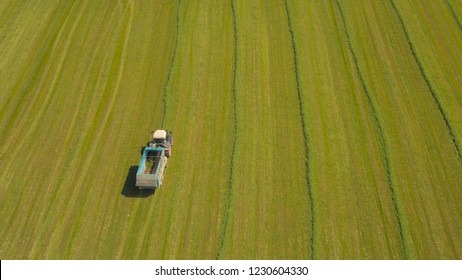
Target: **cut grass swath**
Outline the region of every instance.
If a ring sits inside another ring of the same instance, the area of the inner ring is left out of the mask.
[[[233,63],[232,86],[231,92],[232,91],[233,120],[233,130],[232,149],[230,161],[230,167],[228,183],[227,189],[225,193],[225,198],[224,217],[220,226],[220,233],[218,249],[216,256],[216,259],[221,259],[222,257],[224,244],[227,231],[229,224],[229,219],[232,195],[233,191],[233,181],[235,166],[235,158],[237,139],[238,128],[237,107],[236,84],[236,75],[238,63],[237,42],[237,32],[236,13],[234,0],[230,1],[231,6],[233,27],[234,43],[233,58],[234,56]]]
[[[454,146],[455,151],[459,159],[460,164],[462,165],[462,154],[453,128],[451,124],[448,119],[447,115],[435,90],[423,66],[423,65],[416,52],[413,42],[412,42],[407,29],[405,25],[402,17],[394,1],[390,0],[390,2],[397,16],[406,38],[408,44],[412,54],[423,78],[436,105],[442,117],[447,128],[449,134]]]
[[[396,193],[391,171],[390,161],[388,155],[388,151],[387,142],[383,132],[382,124],[378,116],[376,106],[372,99],[371,93],[366,84],[359,65],[356,53],[351,44],[348,26],[347,26],[344,13],[340,2],[337,0],[336,2],[341,18],[350,53],[351,53],[353,59],[357,74],[361,83],[362,88],[367,98],[368,104],[372,113],[373,117],[380,139],[383,156],[384,164],[386,168],[386,172],[387,184],[389,188],[391,200],[392,200],[395,219],[398,224],[401,247],[401,254],[404,259],[408,259],[409,255],[406,244],[406,238],[404,234],[402,219],[402,215],[397,202],[398,199]]]
[[[309,165],[310,158],[309,135],[306,122],[305,123],[306,117],[305,111],[300,82],[298,60],[297,50],[294,32],[293,30],[291,17],[288,5],[287,0],[285,0],[285,7],[293,52],[293,56],[297,94],[299,109],[301,125],[303,132],[305,155],[306,181],[307,186],[309,195],[309,200],[311,220],[310,222],[311,226],[310,230],[310,258],[315,260],[316,254],[315,250],[316,222],[316,217],[314,201],[314,195],[312,189],[313,185],[310,179],[310,163]]]

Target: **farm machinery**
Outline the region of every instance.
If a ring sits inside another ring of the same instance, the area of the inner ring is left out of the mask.
[[[160,187],[162,184],[164,170],[167,165],[167,159],[171,156],[173,143],[173,136],[171,132],[170,133],[164,130],[157,130],[152,133],[152,141],[149,142],[146,147],[142,147],[142,157],[136,175],[136,186],[140,189],[154,189]]]

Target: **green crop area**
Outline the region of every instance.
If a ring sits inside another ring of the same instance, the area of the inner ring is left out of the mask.
[[[239,0],[223,1],[136,1],[0,0],[0,259],[462,259],[462,1],[450,0],[410,1],[406,0],[256,1]],[[162,128],[173,132],[175,142],[162,187],[154,192],[135,188],[135,176],[140,158],[140,147],[151,141],[150,131]]]

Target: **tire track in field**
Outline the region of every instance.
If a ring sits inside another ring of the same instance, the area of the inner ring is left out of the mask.
[[[21,43],[30,29],[23,25],[23,20],[28,19],[37,15],[39,9],[37,7],[33,6],[34,2],[30,0],[28,4],[20,3],[20,7],[16,6],[18,1],[10,1],[8,5],[0,12],[2,16],[0,20],[0,69],[9,69],[12,65],[10,61],[14,60],[13,65],[19,68],[20,63],[16,61],[27,58],[27,54],[15,55],[21,47]],[[6,103],[11,102],[11,88],[6,87],[0,94],[1,101],[0,102],[0,118],[9,107]],[[29,38],[28,43],[29,47],[35,43],[34,38]],[[9,79],[14,78],[15,74],[7,76],[3,76],[4,78],[8,77]],[[35,36],[39,35],[41,32],[36,29],[34,33]],[[9,70],[6,74],[11,74]],[[20,78],[23,76],[18,73]]]
[[[229,220],[231,201],[231,196],[233,189],[233,181],[235,169],[235,156],[237,140],[237,103],[236,82],[237,66],[238,54],[237,50],[238,46],[237,27],[236,16],[236,11],[235,7],[234,0],[231,0],[232,20],[233,25],[234,45],[234,51],[232,84],[231,89],[232,94],[233,112],[233,139],[231,156],[230,161],[230,171],[228,180],[228,184],[225,197],[225,215],[220,226],[221,230],[219,237],[219,245],[216,257],[217,260],[222,258],[224,243],[229,224]]]
[[[61,72],[62,66],[67,56],[69,49],[70,44],[75,33],[76,29],[80,22],[83,15],[83,12],[88,4],[88,0],[84,2],[82,2],[80,7],[74,6],[73,7],[70,13],[71,15],[76,9],[80,10],[74,20],[66,40],[66,44],[64,52],[60,59],[58,70],[57,70],[51,83],[51,87],[50,91],[53,91],[56,86],[59,75]],[[56,163],[53,167],[54,172],[50,172],[50,174],[58,174],[56,172],[63,162],[63,156],[58,156],[56,162]],[[27,216],[26,224],[30,224],[35,217],[33,216],[38,214],[36,213],[29,213],[28,218]],[[35,209],[40,203],[38,199],[34,199],[30,205],[32,205],[31,209]],[[39,192],[44,191],[40,188],[35,188],[33,197],[37,198]],[[75,123],[75,119],[77,114],[76,110],[73,116],[72,121],[69,127],[73,127]],[[68,143],[71,130],[68,130],[65,139],[65,143]],[[79,102],[75,105],[78,109],[83,98],[83,94],[79,99]],[[65,150],[66,149],[62,148],[59,155],[64,155]],[[27,157],[26,162],[30,161]],[[49,189],[47,189],[46,196],[48,193]],[[66,147],[65,144],[61,147]],[[33,124],[36,125],[36,123]]]
[[[427,74],[424,69],[423,65],[418,56],[416,52],[408,31],[404,23],[402,16],[399,11],[394,1],[395,0],[390,0],[393,9],[398,19],[407,41],[412,54],[422,76],[441,115],[443,119],[454,147],[459,160],[459,163],[462,164],[462,154],[453,129],[445,111]]]
[[[51,181],[50,185],[63,185],[65,181],[68,177],[70,173],[78,163],[78,159],[77,155],[82,153],[86,138],[91,137],[92,131],[94,124],[92,123],[89,127],[82,132],[81,136],[82,141],[78,142],[78,145],[74,147],[70,153],[66,157],[62,162],[70,161],[64,166],[64,171],[61,178],[56,178],[52,181]],[[54,188],[50,197],[47,201],[50,201],[47,206],[42,215],[44,218],[38,221],[42,224],[42,228],[40,231],[38,239],[39,240],[43,239],[46,235],[47,231],[54,227],[57,222],[51,214],[53,211],[57,211],[56,204],[61,194],[62,190],[59,188]],[[98,65],[96,73],[101,73],[103,67],[110,58],[112,54],[111,52],[106,52],[106,56],[104,57],[103,62]],[[95,90],[95,85],[92,85],[87,81],[85,88],[82,92],[87,92]],[[73,129],[72,122],[69,131],[69,136],[71,137]],[[79,107],[76,107],[76,119],[78,116]],[[102,46],[94,53],[96,54],[103,46]],[[91,59],[94,60],[95,56]]]
[[[20,79],[13,88],[11,92],[19,92],[20,98],[15,105],[14,113],[8,117],[8,121],[5,128],[3,128],[4,132],[10,136],[2,145],[0,149],[0,158],[4,157],[7,152],[11,150],[11,146],[14,146],[16,139],[21,138],[26,138],[32,133],[31,129],[35,127],[39,119],[43,114],[50,98],[51,98],[53,88],[49,87],[44,99],[40,105],[40,109],[37,116],[33,118],[33,125],[25,128],[33,113],[34,106],[40,102],[40,98],[43,94],[37,94],[36,91],[42,91],[45,83],[52,73],[50,72],[59,73],[64,58],[67,54],[69,45],[64,43],[65,49],[64,53],[60,58],[58,64],[58,70],[54,70],[54,62],[52,59],[53,55],[62,44],[62,37],[65,37],[64,31],[68,25],[72,12],[76,5],[75,2],[69,9],[62,25],[56,32],[51,32],[45,35],[45,41],[52,43],[43,45],[39,52],[41,54],[35,67],[33,73],[27,82]],[[50,28],[55,24],[55,20],[59,19],[59,11],[62,6],[57,6],[47,26]],[[4,108],[10,107],[9,101],[14,97],[13,93],[6,103]],[[24,136],[24,130],[26,130],[26,136]],[[2,112],[7,111],[2,108]],[[42,71],[42,75],[38,74]],[[19,137],[20,133],[23,136]]]
[[[43,79],[39,82],[39,78],[37,74],[43,67],[46,74],[45,80],[48,77],[54,65],[47,65],[54,50],[59,47],[59,41],[63,35],[63,31],[67,26],[72,13],[76,5],[75,2],[69,9],[68,14],[65,18],[60,28],[56,31],[45,34],[46,41],[52,42],[41,48],[42,55],[38,58],[38,62],[34,68],[34,75],[29,80],[27,85],[22,84],[22,76],[12,89],[10,94],[4,107],[0,112],[0,117],[3,118],[3,114],[9,106],[13,105],[8,103],[16,95],[22,95],[14,106],[13,115],[8,117],[6,126],[2,128],[2,134],[9,135],[5,139],[0,148],[0,159],[7,158],[6,154],[11,153],[13,158],[16,158],[18,153],[22,151],[22,147],[29,144],[24,140],[22,144],[17,142],[17,139],[24,138],[24,131],[23,127],[26,125],[34,105],[39,102],[41,94],[34,94],[33,88],[38,83],[38,88],[41,89],[44,83]],[[55,20],[59,20],[59,15],[58,11],[61,6],[57,6],[53,12],[50,20],[47,25],[49,30],[55,24]],[[3,167],[4,172],[0,177],[11,173],[13,166],[11,161]],[[46,97],[44,102],[42,102],[38,116],[33,117],[35,122],[43,113],[43,104],[47,99]],[[27,135],[31,134],[30,127],[26,129]],[[32,96],[28,103],[27,99],[31,94]],[[50,89],[45,96],[49,97]],[[21,86],[21,90],[17,89]],[[23,136],[19,137],[20,133]]]
[[[128,46],[132,30],[132,26],[134,21],[135,7],[135,1],[131,0],[127,1],[125,10],[120,11],[126,15],[123,17],[120,38],[122,48],[119,57],[116,80],[113,91],[113,96],[110,101],[109,108],[105,115],[101,133],[97,135],[97,140],[93,143],[101,143],[100,139],[102,138],[110,116],[112,114],[115,103],[120,90],[120,86],[124,72]],[[78,232],[81,228],[81,224],[75,224],[71,229],[67,246],[62,253],[66,258],[70,258],[72,253],[72,247],[75,242],[75,238]],[[82,217],[84,213],[85,207],[89,201],[88,198],[91,192],[86,192],[83,200],[84,206],[79,208],[77,211],[76,217]],[[81,188],[86,178],[91,176],[81,176],[75,186]],[[89,166],[94,159],[89,157],[85,164],[85,168],[82,170],[88,170]],[[94,149],[88,154],[94,155],[100,144],[96,144],[92,148]],[[97,203],[98,207],[105,195],[98,195],[99,198]],[[67,204],[69,205],[75,204],[78,200],[78,197],[73,196],[71,199],[75,202]],[[100,193],[104,193],[104,188],[100,188]],[[118,203],[114,203],[114,207],[116,207]],[[72,213],[68,214],[72,216]],[[121,2],[121,7],[123,6]]]
[[[24,110],[19,109],[23,103],[24,95],[30,93],[29,86],[25,89],[19,90],[17,88],[22,86],[24,88],[25,81],[29,79],[29,83],[36,77],[34,76],[28,79],[23,77],[31,73],[35,73],[39,69],[43,62],[47,52],[43,51],[41,56],[35,60],[38,63],[34,64],[33,70],[28,72],[19,74],[17,80],[10,89],[7,88],[5,96],[1,96],[2,99],[0,109],[0,120],[6,121],[6,128],[12,127],[16,115]],[[2,53],[0,60],[0,68],[7,69],[8,65],[6,65],[10,57],[13,56],[18,59],[14,54],[20,46],[21,41],[27,32],[27,28],[23,27],[20,33],[15,34],[14,39],[10,39],[5,42],[9,45],[7,50]],[[11,11],[2,11],[2,21],[0,21],[0,25],[17,25],[16,18],[23,16],[17,9],[32,10],[32,1],[25,7],[14,9]],[[43,39],[42,40],[46,42],[50,41],[49,37],[51,33],[47,33],[42,30],[41,35]],[[21,97],[15,104],[11,104],[14,100],[15,94],[9,94],[15,92],[23,93]],[[56,7],[52,13],[50,22],[58,17],[57,9]],[[11,21],[7,21],[4,19],[10,19],[11,14],[16,14]],[[31,45],[35,43],[31,37],[29,43]],[[5,113],[9,118],[4,119]],[[9,37],[14,35],[0,35]],[[24,59],[28,57],[27,55],[23,55]],[[3,32],[0,26],[0,33]],[[14,112],[10,114],[8,111]],[[12,3],[16,1],[11,1]]]
[[[24,139],[29,139],[31,134],[35,131],[38,125],[45,114],[57,81],[57,77],[60,73],[65,59],[70,47],[70,40],[75,32],[76,26],[82,15],[80,13],[74,22],[68,35],[63,35],[65,30],[68,26],[72,15],[77,6],[74,2],[64,22],[54,38],[54,41],[52,47],[47,49],[47,52],[53,53],[55,49],[59,47],[58,41],[61,41],[62,37],[67,36],[65,42],[63,52],[60,56],[57,63],[56,69],[53,73],[55,74],[45,98],[41,105],[40,110],[34,120],[25,133]],[[22,144],[18,144],[17,147],[12,153],[12,158],[18,158],[18,154],[24,151],[24,148],[30,143],[25,140]],[[54,62],[52,62],[47,68],[47,76],[40,81],[38,88],[42,89],[45,80],[47,79],[54,66]],[[7,224],[10,225],[14,220],[20,204],[18,202],[14,207]],[[4,170],[6,170],[5,174],[8,174],[14,171],[14,162],[11,160]],[[10,139],[11,145],[17,143],[13,140],[19,138],[11,132]],[[24,162],[28,162],[30,158],[36,156],[32,153],[28,158],[23,159]],[[40,188],[35,188],[32,197],[36,197],[36,192],[38,192]],[[27,216],[26,222],[28,222],[31,216]],[[40,64],[44,63],[45,58],[43,58]],[[32,205],[39,203],[36,200]],[[33,92],[33,90],[29,90],[29,94]],[[46,59],[51,59],[47,55]],[[37,98],[39,94],[34,94]],[[27,118],[24,118],[23,123]],[[35,77],[33,82],[35,83]],[[36,69],[42,68],[40,67]]]
[[[401,250],[401,254],[404,259],[409,259],[409,253],[404,234],[402,218],[402,214],[399,208],[395,185],[392,178],[391,171],[391,165],[389,157],[387,141],[384,135],[384,129],[377,113],[377,109],[372,100],[372,97],[370,91],[367,86],[359,65],[357,54],[352,45],[349,31],[346,23],[346,19],[340,2],[337,0],[336,2],[342,22],[345,35],[349,50],[352,56],[356,70],[358,76],[362,87],[367,99],[379,136],[383,158],[386,170],[387,183],[391,197],[395,218],[397,222],[399,231]]]
[[[81,109],[84,97],[84,94],[81,94],[79,100],[76,102],[74,112],[67,132],[61,150],[56,158],[58,159],[50,174],[58,174],[58,172],[63,170],[63,166],[65,166],[65,161],[69,158],[74,158],[76,152],[72,153],[70,152],[71,156],[66,156],[67,150],[66,148],[70,146],[72,136],[75,132],[74,130],[77,123],[78,116]],[[36,240],[31,250],[30,257],[33,258],[40,257],[35,255],[36,247],[41,245],[45,237],[46,233],[49,227],[45,226],[49,223],[44,221],[52,216],[50,214],[52,207],[57,201],[57,195],[59,192],[57,188],[48,188],[44,196],[43,200],[49,202],[46,208],[43,209],[42,214],[38,219],[37,224],[41,224],[41,228],[36,234]],[[57,177],[55,177],[47,184],[50,186],[55,186],[60,185]],[[88,83],[85,86],[85,92],[89,86]],[[64,172],[63,176],[67,176],[68,172]],[[75,152],[80,148],[75,147]]]
[[[293,55],[295,72],[296,84],[298,101],[299,107],[299,111],[305,147],[305,154],[306,182],[308,190],[311,215],[311,220],[310,245],[311,252],[310,258],[313,259],[316,257],[315,251],[316,232],[315,228],[316,224],[316,219],[314,203],[313,184],[311,181],[311,170],[309,164],[311,156],[311,153],[309,145],[309,134],[306,122],[305,121],[305,109],[303,104],[301,87],[298,61],[297,57],[298,57],[296,45],[295,36],[293,29],[291,15],[289,9],[287,0],[285,0],[285,7],[288,23],[289,32],[291,37],[291,42],[293,51]]]
[[[64,220],[73,217],[72,209],[75,205],[78,198],[76,195],[82,187],[84,182],[88,177],[87,173],[94,158],[94,155],[96,150],[100,144],[100,140],[105,130],[106,125],[113,110],[114,105],[118,95],[123,73],[125,63],[127,47],[130,36],[134,13],[131,3],[129,3],[124,20],[121,24],[118,44],[115,48],[110,68],[117,71],[113,71],[115,80],[113,88],[111,90],[111,77],[109,77],[104,90],[109,98],[109,103],[103,102],[105,97],[103,95],[97,110],[96,115],[101,114],[101,122],[98,126],[98,121],[100,118],[96,118],[93,123],[93,128],[99,128],[95,133],[97,135],[90,135],[87,139],[89,146],[88,156],[83,163],[82,166],[83,174],[77,179],[69,200],[61,210]],[[64,224],[55,228],[50,238],[51,242],[55,238],[63,237],[58,235],[62,234],[64,230]],[[46,253],[54,248],[47,247]],[[83,210],[82,206],[78,211],[79,215]],[[88,193],[87,191],[84,201],[87,201]],[[77,226],[73,226],[71,230],[74,231]],[[72,244],[72,233],[70,241]],[[93,133],[95,129],[90,129]],[[103,112],[106,107],[105,113]]]
[[[179,35],[180,18],[181,0],[179,0],[178,3],[176,19],[176,23],[175,42],[172,59],[171,58],[171,63],[166,82],[165,83],[163,91],[163,96],[162,100],[163,104],[163,111],[161,123],[161,128],[164,128],[166,118],[167,114],[167,105],[168,105],[167,101],[167,97],[168,97],[167,93],[171,85],[172,80],[172,76],[173,70],[177,60],[178,41]]]
[[[444,0],[444,2],[448,7],[459,28],[459,29],[462,33],[462,25],[458,17],[456,12],[455,12],[454,8],[451,3],[448,0]]]

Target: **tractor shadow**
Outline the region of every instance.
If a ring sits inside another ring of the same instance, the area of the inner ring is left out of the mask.
[[[155,189],[149,190],[142,190],[138,189],[135,185],[136,181],[136,175],[138,168],[138,166],[131,166],[128,171],[126,178],[121,194],[126,197],[137,198],[145,198],[155,194]]]

